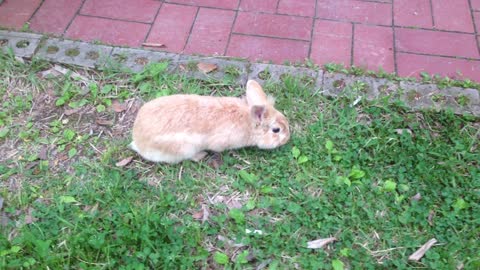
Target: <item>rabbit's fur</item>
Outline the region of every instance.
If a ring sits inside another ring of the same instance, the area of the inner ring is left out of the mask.
[[[133,127],[133,141],[129,146],[145,159],[156,162],[175,163],[188,159],[197,161],[206,156],[207,150],[219,152],[229,149],[233,149],[250,146],[256,146],[263,149],[273,149],[286,143],[290,137],[288,122],[284,115],[274,108],[273,99],[267,97],[259,84],[250,79],[247,83],[246,98],[201,96],[197,95],[176,95],[161,97],[146,103],[140,108]]]

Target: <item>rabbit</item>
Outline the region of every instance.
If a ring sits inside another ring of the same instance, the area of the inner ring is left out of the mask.
[[[220,97],[193,95],[174,95],[161,97],[148,102],[141,107],[134,122],[132,135],[133,140],[129,147],[146,160],[173,164],[186,160],[200,161],[207,155],[207,151],[221,152],[225,150],[234,149],[251,146],[256,146],[261,149],[272,149],[286,144],[290,137],[289,125],[285,116],[274,108],[274,97],[267,97],[259,83],[253,80],[249,80],[246,85],[246,96],[241,98],[235,97]]]

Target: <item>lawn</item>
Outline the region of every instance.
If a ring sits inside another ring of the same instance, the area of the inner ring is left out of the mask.
[[[288,145],[269,151],[249,148],[212,155],[200,163],[187,161],[177,165],[156,164],[144,161],[127,147],[135,113],[143,102],[158,96],[179,93],[193,93],[232,96],[243,95],[244,86],[236,86],[227,78],[223,81],[199,81],[165,73],[165,64],[150,65],[143,73],[135,75],[112,67],[101,72],[70,69],[64,74],[54,71],[51,64],[36,60],[22,64],[9,55],[0,54],[0,93],[3,99],[0,115],[0,269],[343,269],[480,269],[480,251],[480,119],[447,112],[415,112],[388,97],[373,101],[363,100],[353,106],[355,98],[327,98],[320,95],[302,78],[285,77],[281,83],[267,83],[264,90],[277,98],[276,106],[290,121],[292,136]],[[433,237],[438,241],[419,262],[407,260],[410,255]],[[332,237],[337,239],[318,249],[306,248],[309,241]]]

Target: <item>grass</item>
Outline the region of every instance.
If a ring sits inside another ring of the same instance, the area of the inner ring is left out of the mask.
[[[352,107],[353,98],[329,99],[316,94],[302,79],[287,77],[280,84],[266,83],[266,91],[277,98],[276,107],[285,113],[290,122],[292,133],[291,141],[279,150],[267,151],[250,148],[222,153],[220,161],[212,157],[200,163],[187,162],[177,165],[152,164],[144,161],[127,149],[132,121],[142,101],[179,92],[233,96],[241,95],[245,89],[228,84],[197,81],[165,73],[166,63],[150,65],[142,74],[134,75],[111,68],[102,72],[75,70],[89,81],[71,79],[69,74],[42,78],[38,73],[50,69],[49,63],[35,60],[24,65],[8,55],[0,54],[2,109],[0,115],[0,197],[4,200],[1,209],[0,269],[81,268],[86,269],[254,269],[259,266],[275,269],[394,269],[424,268],[433,269],[479,269],[480,188],[479,119],[446,112],[413,112],[398,102],[387,98],[371,102],[363,101]],[[432,237],[439,241],[420,262],[410,262],[407,257]],[[333,236],[338,240],[321,249],[307,249],[307,242]],[[134,160],[125,166],[116,163],[132,156]]]

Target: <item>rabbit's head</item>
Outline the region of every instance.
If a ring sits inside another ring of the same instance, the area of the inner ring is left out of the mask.
[[[252,134],[253,140],[257,146],[262,149],[272,149],[278,147],[287,143],[290,137],[290,132],[288,122],[285,116],[274,108],[274,98],[265,94],[261,86],[255,80],[250,80],[247,82],[246,97],[247,103],[251,114],[253,130]]]

